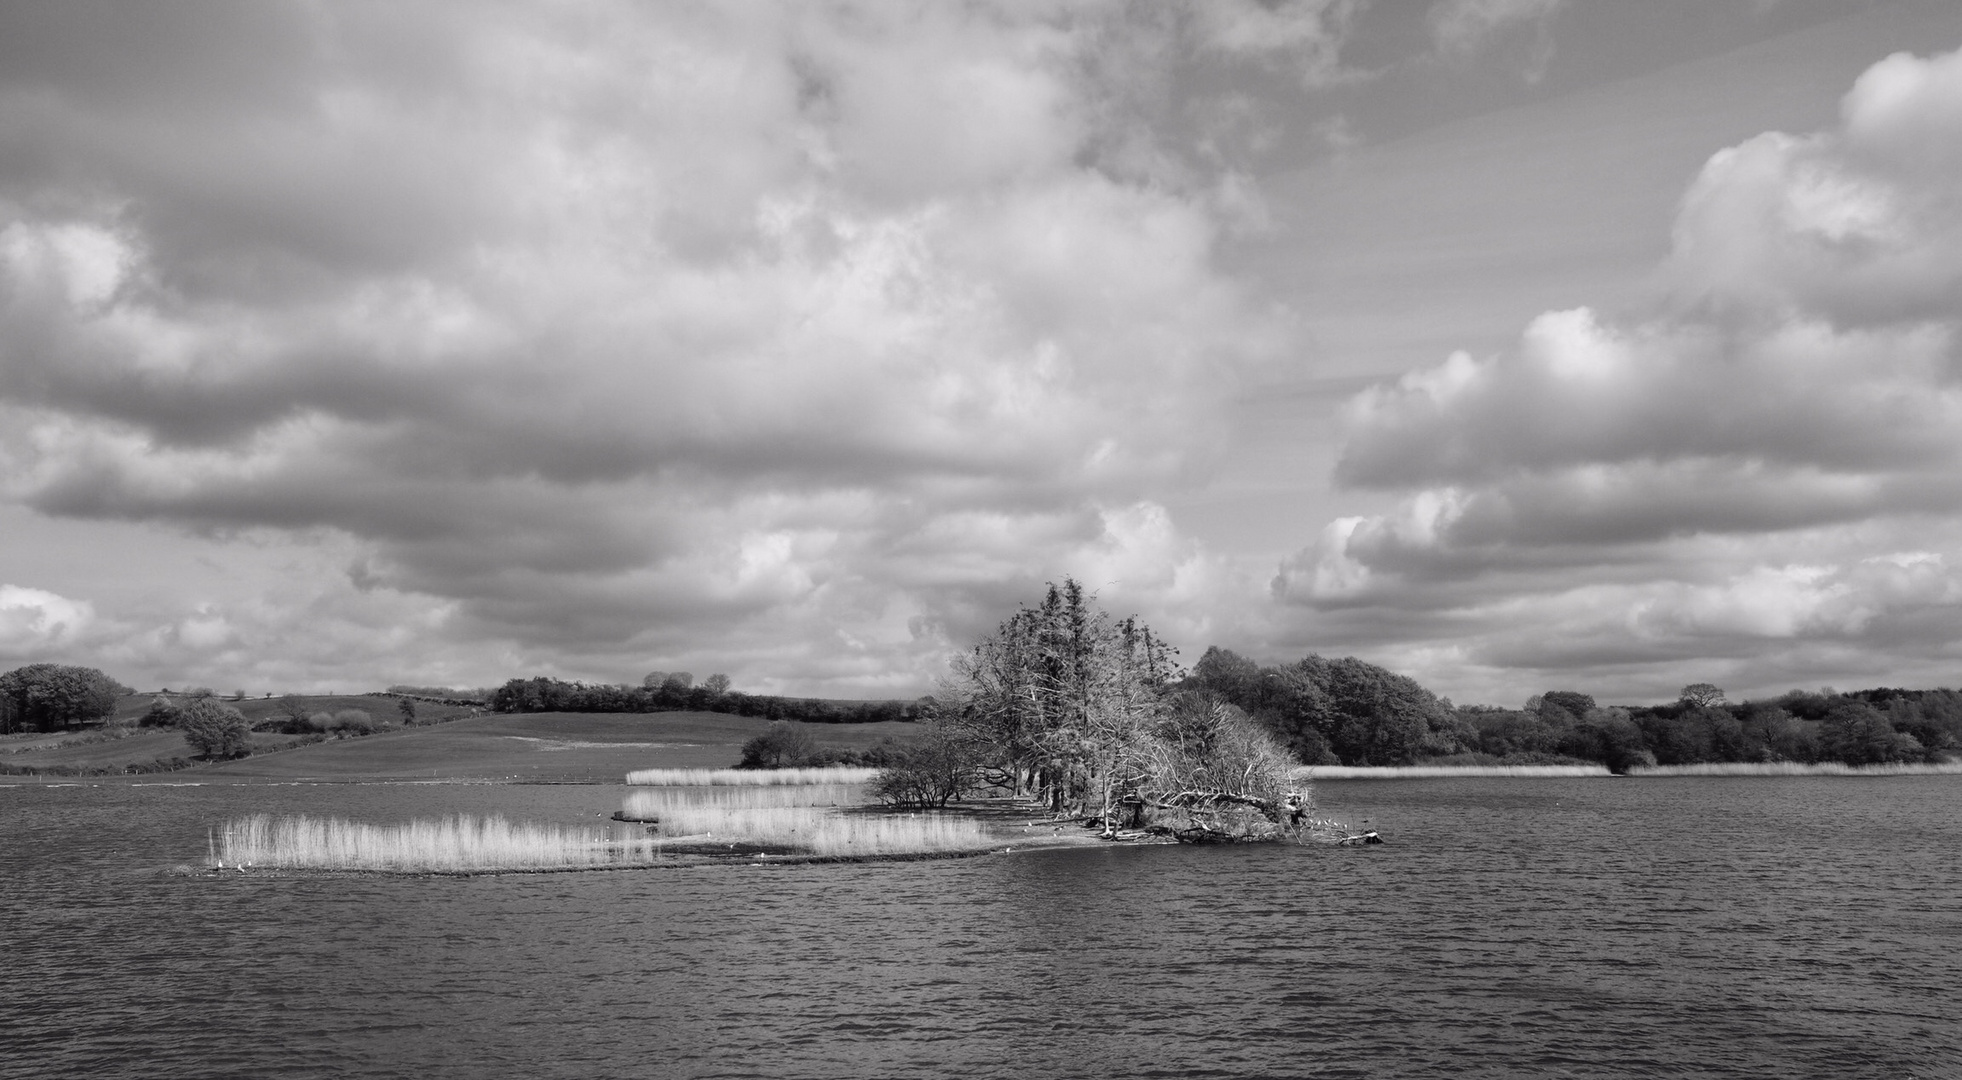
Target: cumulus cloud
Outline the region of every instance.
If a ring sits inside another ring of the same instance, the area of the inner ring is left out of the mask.
[[[1364,619],[1363,612],[1450,610],[1424,633],[1457,639],[1456,663],[1496,668],[1582,666],[1610,684],[1656,696],[1686,658],[1723,656],[1734,677],[1762,690],[1828,650],[1841,670],[1934,670],[1962,644],[1955,537],[1962,520],[1962,265],[1962,52],[1924,58],[1897,54],[1868,69],[1845,97],[1838,127],[1803,137],[1770,132],[1714,155],[1684,194],[1653,309],[1614,318],[1584,309],[1546,313],[1530,323],[1514,351],[1480,358],[1463,353],[1364,392],[1352,404],[1337,479],[1351,488],[1406,493],[1398,511],[1341,519],[1280,568],[1272,589],[1283,598]]]
[[[1141,137],[1121,111],[1129,70],[1091,62],[1108,40],[1150,22],[1117,5],[415,7],[212,6],[162,14],[80,5],[6,15],[0,47],[0,481],[6,496],[52,515],[161,523],[221,537],[268,533],[357,550],[290,602],[330,606],[351,641],[396,616],[443,640],[501,642],[497,665],[625,675],[656,662],[749,672],[753,687],[914,686],[1001,591],[1130,549],[1186,552],[1164,511],[1138,511],[1153,490],[1203,473],[1220,439],[1219,412],[1246,374],[1284,355],[1290,330],[1213,263],[1220,231],[1258,209],[1228,175],[1142,176],[1106,151]],[[1171,22],[1171,48],[1326,62],[1349,4],[1197,6]],[[146,665],[194,654],[244,665],[300,613],[213,611],[148,620]],[[1143,607],[1177,606],[1181,579],[1123,567]]]
[[[1192,4],[1187,10],[1196,27],[1199,41],[1209,49],[1238,54],[1248,54],[1286,60],[1309,86],[1323,85],[1356,79],[1359,73],[1342,65],[1340,52],[1353,22],[1368,0],[1228,0]]]
[[[63,650],[81,640],[96,622],[93,606],[85,601],[77,601],[49,591],[0,583],[0,656],[10,660],[36,658]]]

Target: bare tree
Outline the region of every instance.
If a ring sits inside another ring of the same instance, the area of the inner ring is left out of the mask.
[[[1700,708],[1709,708],[1724,704],[1726,698],[1725,691],[1711,683],[1704,682],[1687,685],[1680,690],[1679,701]]]

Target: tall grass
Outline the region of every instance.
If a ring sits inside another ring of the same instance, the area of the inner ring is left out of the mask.
[[[1638,766],[1631,768],[1630,775],[1646,777],[1716,776],[1847,776],[1944,775],[1962,775],[1962,761],[1931,764],[1917,763],[1894,763],[1852,766],[1836,762],[1810,764],[1790,762],[1748,763],[1708,763],[1666,766]]]
[[[881,771],[875,768],[830,766],[824,767],[746,770],[740,769],[648,769],[629,772],[626,777],[626,784],[640,786],[737,786],[744,787],[827,784],[861,784],[870,782]]]
[[[1297,779],[1415,779],[1471,777],[1555,778],[1560,777],[1598,777],[1611,775],[1606,767],[1598,765],[1537,765],[1385,766],[1375,767],[1318,765],[1297,767],[1290,773]]]
[[[620,816],[630,820],[655,820],[667,811],[686,806],[707,806],[737,808],[812,806],[847,806],[861,803],[863,787],[855,784],[814,784],[810,785],[757,787],[656,787],[631,789],[623,801]]]
[[[545,825],[513,824],[500,817],[481,819],[463,815],[396,826],[377,826],[340,819],[258,814],[231,820],[213,838],[213,861],[220,867],[235,867],[428,872],[458,872],[592,868],[651,864],[661,855],[659,842],[633,827],[621,826],[606,831]]]
[[[664,840],[705,839],[776,846],[823,856],[880,855],[985,850],[994,840],[982,825],[974,820],[933,815],[844,815],[813,807],[749,807],[681,805],[663,811],[659,825]]]

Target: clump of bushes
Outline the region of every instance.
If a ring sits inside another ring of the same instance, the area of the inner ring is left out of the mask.
[[[250,753],[250,725],[241,712],[210,697],[201,697],[182,707],[178,717],[178,727],[183,731],[187,741],[199,756],[209,759],[228,759],[246,756]]]
[[[888,736],[873,746],[861,750],[819,745],[803,724],[780,720],[772,723],[764,733],[749,740],[743,746],[738,769],[776,769],[842,766],[883,768],[901,761],[907,754],[907,748]]]
[[[259,720],[254,726],[254,730],[293,735],[302,735],[312,733],[316,730],[310,722],[310,712],[306,700],[295,694],[284,694],[278,700],[277,711]]]
[[[182,711],[168,696],[158,695],[153,698],[151,703],[139,721],[141,727],[177,727]]]
[[[973,770],[964,752],[942,732],[936,731],[916,745],[896,749],[897,757],[887,762],[867,790],[885,804],[897,807],[940,808],[977,785]]]
[[[314,713],[309,719],[310,726],[315,731],[332,734],[335,738],[356,737],[371,734],[376,730],[376,725],[369,713],[358,709],[345,709],[330,713],[323,711]]]
[[[748,769],[771,769],[804,767],[817,764],[818,747],[815,740],[800,725],[787,721],[775,721],[764,733],[749,740],[742,746],[742,756],[737,768]]]

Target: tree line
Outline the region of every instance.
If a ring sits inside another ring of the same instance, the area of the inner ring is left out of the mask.
[[[1219,694],[1264,723],[1305,763],[1357,765],[1458,764],[1600,764],[1619,774],[1635,766],[1773,762],[1872,764],[1938,762],[1962,754],[1962,691],[1881,688],[1851,692],[1794,690],[1772,699],[1729,703],[1723,690],[1707,682],[1684,686],[1675,702],[1655,706],[1605,707],[1578,690],[1554,690],[1532,697],[1522,709],[1452,705],[1407,678],[1353,658],[1330,660],[1312,655],[1292,664],[1262,666],[1229,651],[1213,647],[1197,662],[1187,684]]]
[[[1600,762],[1617,772],[1633,766],[1744,762],[1841,763],[1851,765],[1940,762],[1962,754],[1962,694],[1950,689],[1918,690],[1879,688],[1850,692],[1793,690],[1774,698],[1728,703],[1722,691],[1709,684],[1691,684],[1674,703],[1642,707],[1600,707],[1589,694],[1555,690],[1531,699],[1521,711],[1474,707],[1456,710],[1450,735],[1462,756],[1480,756],[1502,760],[1569,758]]]
[[[637,713],[688,710],[813,723],[860,723],[918,720],[923,713],[921,702],[896,700],[854,701],[753,694],[727,689],[726,676],[712,676],[697,686],[682,673],[654,673],[665,676],[658,685],[590,684],[541,676],[511,679],[491,693],[489,700],[492,711],[504,713],[571,712]]]

